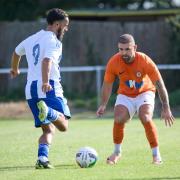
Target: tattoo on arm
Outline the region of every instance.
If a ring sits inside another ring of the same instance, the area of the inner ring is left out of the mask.
[[[169,107],[169,99],[168,94],[166,88],[162,79],[157,81],[156,80],[155,85],[156,86],[159,96],[159,97],[161,101],[163,107]]]

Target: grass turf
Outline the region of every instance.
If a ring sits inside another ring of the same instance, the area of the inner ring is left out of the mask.
[[[100,180],[104,179],[111,180],[153,180],[180,179],[180,152],[180,119],[177,119],[172,128],[165,127],[164,123],[159,120],[155,120],[158,129],[161,154],[164,162],[162,165],[158,166],[151,164],[152,161],[151,152],[145,136],[143,127],[138,120],[134,119],[126,125],[125,136],[123,146],[123,155],[121,160],[116,166],[110,166],[105,163],[107,156],[110,155],[113,149],[112,138],[112,131],[113,119],[109,118],[104,120],[94,119],[79,119],[77,118],[70,121],[68,132],[64,133],[56,132],[50,151],[49,159],[56,168],[52,170],[35,170],[34,166],[37,158],[37,153],[38,137],[42,134],[40,129],[33,128],[33,120],[0,120],[0,179],[3,180],[50,180],[57,180],[55,179],[68,180]],[[75,155],[78,149],[84,146],[90,146],[96,149],[99,155],[99,159],[97,163],[94,167],[86,169],[82,169],[75,163]]]

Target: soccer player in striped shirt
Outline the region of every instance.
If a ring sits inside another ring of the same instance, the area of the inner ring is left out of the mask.
[[[65,11],[55,8],[48,11],[46,19],[47,21],[47,26],[46,30],[41,30],[22,41],[15,49],[12,56],[11,65],[11,77],[14,78],[19,74],[19,64],[21,56],[25,55],[28,63],[27,83],[26,84],[25,91],[26,99],[34,117],[35,123],[35,127],[41,127],[42,131],[42,134],[39,139],[38,155],[38,159],[35,167],[38,169],[43,168],[53,168],[49,161],[48,157],[49,153],[49,148],[51,144],[55,131],[55,127],[60,131],[66,131],[68,127],[68,120],[71,117],[67,102],[63,95],[63,90],[60,81],[61,80],[60,73],[60,69],[59,65],[62,55],[62,39],[65,32],[68,31],[69,19],[68,15]]]

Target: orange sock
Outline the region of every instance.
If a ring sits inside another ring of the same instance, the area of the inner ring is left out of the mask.
[[[114,122],[113,133],[113,140],[115,144],[121,144],[124,136],[124,130],[125,124],[124,123],[120,123]]]
[[[146,136],[150,145],[151,148],[157,147],[158,145],[158,135],[156,127],[153,121],[150,121],[143,123],[143,125],[145,129]]]

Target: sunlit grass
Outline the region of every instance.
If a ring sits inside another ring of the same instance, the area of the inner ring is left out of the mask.
[[[180,179],[180,119],[177,120],[172,128],[166,128],[163,122],[155,120],[159,133],[160,148],[164,163],[160,166],[151,165],[152,158],[150,149],[145,136],[143,127],[138,120],[134,119],[126,126],[125,136],[123,146],[123,155],[121,160],[116,166],[110,166],[105,163],[106,157],[111,154],[113,149],[112,138],[112,131],[113,119],[100,120],[89,116],[90,118],[79,119],[77,116],[76,119],[70,121],[68,132],[64,133],[56,132],[53,143],[50,150],[50,160],[56,168],[52,170],[35,170],[34,165],[37,158],[37,152],[38,138],[42,131],[33,127],[33,121],[29,120],[0,120],[0,180],[26,180],[31,179],[44,180],[48,179],[53,180],[75,179],[76,180],[95,179],[102,180],[106,179],[113,180],[122,179],[126,180],[145,179],[159,179],[163,180],[170,179]],[[85,146],[90,146],[95,148],[99,155],[99,159],[97,163],[93,168],[87,169],[82,169],[78,167],[75,161],[75,154],[79,148]]]

